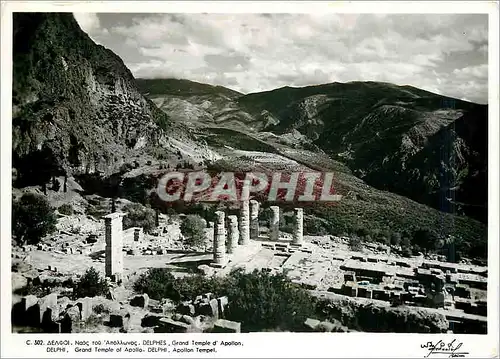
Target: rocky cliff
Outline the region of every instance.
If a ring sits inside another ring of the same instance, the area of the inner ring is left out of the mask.
[[[161,145],[163,135],[174,129],[167,116],[156,108],[154,104],[139,93],[132,75],[120,58],[110,50],[94,43],[81,29],[70,13],[15,13],[13,28],[13,166],[17,169],[19,181],[26,184],[54,174],[88,172],[98,172],[108,173],[119,167],[132,152]]]

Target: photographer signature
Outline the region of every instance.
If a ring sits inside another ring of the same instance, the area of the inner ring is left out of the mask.
[[[456,341],[454,338],[451,342],[447,343],[441,340],[434,343],[430,341],[425,344],[421,344],[421,348],[429,350],[427,354],[424,358],[428,358],[432,355],[444,355],[442,354],[448,355],[449,358],[454,358],[465,357],[469,352],[459,351],[463,343]]]

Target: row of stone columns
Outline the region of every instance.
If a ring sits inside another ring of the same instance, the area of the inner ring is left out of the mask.
[[[247,245],[251,239],[257,239],[259,234],[259,225],[258,221],[259,203],[254,200],[250,201],[243,201],[240,213],[240,221],[238,224],[238,219],[236,215],[232,215],[228,216],[228,229],[226,235],[225,220],[225,213],[221,211],[216,211],[216,220],[214,228],[214,243],[213,247],[214,255],[214,264],[218,266],[223,266],[227,263],[226,253],[232,254],[239,245]],[[292,236],[292,244],[300,246],[303,242],[303,208],[294,208],[294,228]],[[280,208],[277,206],[271,206],[271,218],[269,224],[269,240],[274,241],[279,241],[279,230]],[[227,239],[227,249],[226,246],[226,237]]]

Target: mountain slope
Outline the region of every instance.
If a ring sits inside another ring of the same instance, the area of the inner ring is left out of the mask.
[[[221,86],[214,86],[186,80],[168,79],[137,79],[136,83],[143,94],[149,98],[163,111],[173,118],[185,124],[196,126],[223,127],[252,132],[256,129],[260,129],[262,120],[259,116],[255,117],[242,110],[237,101],[243,94]]]
[[[403,195],[442,211],[470,216],[485,223],[487,219],[487,107],[439,95],[413,87],[374,82],[335,83],[301,88],[286,87],[270,91],[228,98],[220,88],[207,85],[193,84],[193,89],[185,91],[189,82],[156,79],[152,80],[140,80],[142,90],[168,115],[194,127],[220,127],[253,134],[259,138],[288,145],[324,151],[334,160],[341,161],[351,169],[354,174],[374,187]]]
[[[344,84],[339,83],[301,88],[283,88],[272,91],[247,95],[237,99],[240,106],[254,117],[267,110],[276,120],[274,125],[262,127],[277,134],[283,134],[295,130],[308,137],[316,145],[334,158],[342,160],[358,176],[375,187],[399,193],[443,211],[462,213],[486,222],[486,206],[487,130],[487,106],[474,104],[430,93],[413,87],[371,82],[353,82]]]

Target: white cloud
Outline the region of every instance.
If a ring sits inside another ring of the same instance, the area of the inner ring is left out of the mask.
[[[79,24],[82,30],[88,33],[93,33],[99,30],[100,28],[100,22],[98,17],[96,13],[74,13],[75,18]]]
[[[130,67],[136,77],[155,77],[176,76],[198,81],[216,81],[243,92],[267,90],[287,85],[300,86],[336,81],[375,80],[436,89],[439,93],[459,95],[479,101],[486,102],[487,84],[487,66],[483,61],[487,47],[487,15],[424,15],[304,14],[153,14],[135,17],[127,24],[108,23],[109,36],[101,39],[111,49],[117,48],[118,53]],[[82,28],[97,37],[103,28],[94,14],[79,14],[77,18]],[[459,84],[474,82],[469,93]]]
[[[487,79],[488,77],[488,65],[486,64],[476,66],[472,66],[454,70],[453,73],[455,75],[460,79],[467,79],[471,77],[473,77],[477,79]]]

